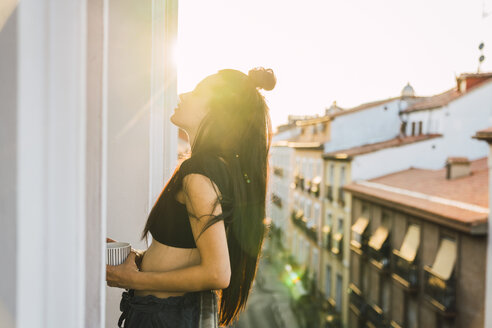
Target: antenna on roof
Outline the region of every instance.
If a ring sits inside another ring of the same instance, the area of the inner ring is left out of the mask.
[[[480,73],[481,66],[485,59],[484,50],[485,45],[483,41],[479,44],[478,48],[480,52],[478,68],[477,69],[477,73]],[[485,20],[492,12],[492,11],[487,11],[486,8],[486,0],[483,0],[482,3],[482,25],[484,26],[481,28],[485,30]]]

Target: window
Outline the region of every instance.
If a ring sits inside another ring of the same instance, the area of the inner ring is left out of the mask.
[[[412,328],[418,328],[418,304],[417,300],[409,295],[407,295],[406,302],[406,309],[405,313],[406,317],[405,327]]]
[[[318,203],[315,203],[314,206],[314,224],[319,225],[320,213],[320,208]]]
[[[339,233],[343,234],[344,228],[344,217],[339,217],[338,220],[338,225],[337,229],[338,233]]]
[[[341,167],[340,176],[340,187],[344,186],[345,184],[345,166],[343,166]]]
[[[325,294],[327,298],[331,297],[331,282],[332,278],[331,273],[332,275],[332,269],[330,265],[326,265],[325,278]]]
[[[342,291],[343,287],[342,282],[343,284],[342,275],[338,274],[337,273],[336,280],[336,300],[335,298],[336,304],[336,310],[339,312],[341,312],[342,306]]]
[[[416,131],[416,122],[412,122],[411,127],[411,135],[414,136]]]
[[[332,214],[331,212],[327,212],[326,215],[326,220],[325,225],[329,226],[331,228],[333,223],[332,222]]]
[[[386,278],[387,277],[382,277],[381,288],[381,308],[385,314],[388,314],[390,310],[391,306],[391,280]]]
[[[401,124],[400,131],[403,136],[407,136],[406,135],[407,122],[402,122]]]
[[[421,135],[422,135],[423,131],[423,123],[424,122],[420,121],[417,123],[419,124],[418,127],[418,134]]]
[[[333,163],[331,164],[330,165],[330,185],[333,186],[334,184],[334,172],[335,168]]]
[[[305,205],[306,206],[305,209],[305,214],[308,219],[308,221],[311,221],[312,219],[311,206],[312,208],[311,203],[312,203],[310,199],[307,199]]]
[[[311,269],[313,273],[313,277],[317,277],[318,273],[319,256],[318,251],[316,248],[313,248],[313,250],[311,262]]]
[[[357,220],[352,226],[351,231],[352,229],[352,232],[351,245],[355,247],[360,249],[362,246],[363,242],[362,238],[364,234],[369,223],[368,219],[362,216],[357,219]]]

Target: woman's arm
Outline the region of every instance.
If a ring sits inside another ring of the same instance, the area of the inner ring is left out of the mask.
[[[184,292],[205,290],[212,289],[224,289],[229,285],[230,271],[222,262],[226,262],[221,258],[227,256],[227,263],[229,262],[228,255],[222,250],[219,249],[223,247],[221,242],[222,236],[225,240],[225,231],[223,221],[219,221],[207,229],[200,237],[198,242],[207,249],[200,250],[202,257],[201,264],[180,269],[164,272],[136,272],[132,277],[131,288],[138,290],[146,290],[176,292]],[[197,243],[197,247],[200,248]]]
[[[216,186],[215,190],[210,179],[203,175],[194,173],[185,176],[183,180],[183,186],[186,186],[187,196],[185,201],[188,212],[195,213],[189,219],[197,248],[200,254],[201,264],[165,272],[139,272],[135,265],[136,254],[132,252],[125,262],[120,266],[107,266],[107,281],[110,286],[140,290],[147,290],[177,292],[197,291],[211,289],[223,289],[229,285],[231,273],[225,228],[222,220],[217,222],[201,233],[204,226],[210,218],[210,214],[217,215],[222,213],[220,202],[214,210],[213,205],[217,199]]]
[[[230,275],[230,263],[224,224],[222,220],[217,222],[208,228],[200,235],[203,228],[212,215],[218,215],[223,212],[219,202],[214,210],[213,206],[220,194],[216,185],[206,176],[196,173],[186,175],[183,179],[183,187],[186,191],[185,203],[189,213],[194,213],[189,218],[196,245],[200,254],[201,263],[198,265],[166,272],[142,272],[135,279],[135,289],[176,292],[205,290],[210,289],[223,289],[229,285]]]

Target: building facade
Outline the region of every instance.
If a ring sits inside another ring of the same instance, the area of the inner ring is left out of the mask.
[[[350,314],[349,327],[484,327],[484,313],[486,266],[488,203],[488,171],[486,157],[471,162],[464,158],[448,158],[446,167],[440,170],[411,169],[367,181],[349,184],[345,189],[353,195],[350,267]]]

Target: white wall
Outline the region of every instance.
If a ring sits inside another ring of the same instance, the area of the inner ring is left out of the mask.
[[[0,166],[0,217],[2,221],[0,240],[3,249],[0,285],[0,327],[114,327],[119,316],[119,303],[122,290],[107,288],[105,278],[105,236],[130,241],[137,248],[147,247],[138,239],[151,206],[177,163],[177,128],[170,123],[169,117],[176,102],[176,71],[172,64],[171,47],[177,32],[177,0],[147,0],[143,2],[107,0],[64,1],[60,0],[23,0],[0,31]]]
[[[144,249],[148,247],[140,237],[149,213],[164,185],[177,164],[177,127],[170,123],[169,118],[176,103],[176,75],[171,66],[170,55],[177,14],[176,1],[170,1],[158,0],[135,1],[131,0],[110,0],[108,4],[107,79],[107,222],[107,236],[116,240],[130,242],[135,249]],[[119,307],[123,289],[106,287],[106,327],[115,327],[121,313]],[[149,234],[149,243],[153,240]]]
[[[86,270],[99,270],[85,263],[86,233],[85,229],[86,215],[85,190],[86,158],[86,40],[85,36],[87,27],[85,1],[52,1],[26,0],[19,3],[17,10],[18,17],[17,46],[17,105],[16,212],[16,263],[7,263],[16,266],[16,327],[85,327],[85,285]],[[93,255],[96,261],[102,258],[102,252]]]
[[[492,81],[473,90],[445,106],[439,109],[415,112],[408,115],[409,122],[422,120],[427,123],[431,118],[435,119],[440,117],[438,131],[430,131],[434,133],[443,133],[441,137],[409,144],[403,146],[389,148],[355,157],[352,164],[352,180],[359,180],[369,179],[407,169],[411,166],[428,169],[442,169],[448,156],[463,156],[473,160],[487,156],[488,152],[488,145],[471,137],[478,131],[486,128],[492,125]],[[424,122],[424,133],[428,131]]]
[[[407,169],[411,166],[432,169],[438,169],[442,168],[444,164],[443,160],[444,156],[444,141],[442,137],[432,139],[409,144],[403,146],[388,148],[378,151],[357,156],[353,159],[351,169],[352,173],[351,178],[353,181],[369,179]]]
[[[1,227],[0,232],[0,242],[2,270],[0,282],[0,327],[9,328],[14,327],[16,308],[16,258],[17,254],[16,243],[16,183],[17,163],[16,159],[17,147],[17,120],[16,115],[17,99],[17,13],[15,10],[6,22],[0,22],[0,148],[0,220]]]
[[[331,140],[324,144],[324,152],[329,152],[382,141],[398,136],[400,129],[400,119],[398,114],[400,109],[400,100],[398,99],[370,108],[343,115],[336,117],[331,123]]]

